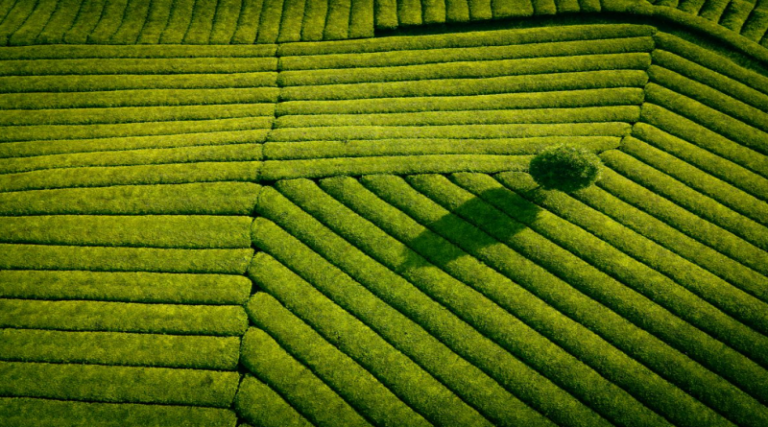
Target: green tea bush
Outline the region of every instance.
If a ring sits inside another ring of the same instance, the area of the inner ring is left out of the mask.
[[[137,43],[142,44],[150,44],[154,45],[160,43],[160,39],[164,30],[168,24],[173,3],[173,0],[153,0],[152,2],[145,21],[138,38]]]
[[[398,2],[397,8],[398,20],[400,26],[411,26],[422,25],[422,2],[419,0],[404,0]]]
[[[156,334],[241,336],[248,327],[247,315],[241,306],[180,305],[176,304],[149,304],[91,301],[47,301],[16,299],[0,299],[0,327],[7,328],[38,329],[72,331],[128,332]]]
[[[536,182],[543,188],[547,190],[555,190],[570,193],[593,185],[601,177],[602,162],[596,154],[581,147],[572,145],[558,145],[545,148],[530,161],[529,172]]]
[[[275,43],[278,39],[284,3],[285,0],[264,0],[263,8],[261,12],[256,43]]]
[[[251,327],[243,337],[241,351],[241,363],[253,373],[255,377],[281,395],[293,409],[316,426],[323,427],[352,426],[367,427],[371,425],[333,390],[321,380],[309,369],[295,359],[264,331]],[[255,312],[268,300],[275,301],[267,293],[259,292],[252,297],[248,304],[248,311]]]
[[[217,7],[209,40],[209,43],[215,45],[228,45],[230,42],[237,28],[237,21],[239,17],[242,6],[243,0],[220,0]]]
[[[524,0],[511,0],[513,1],[496,2],[492,2],[493,15],[494,19],[500,19],[514,17],[525,17],[533,15],[534,12],[533,5],[530,1]]]
[[[127,367],[72,364],[58,364],[11,362],[0,362],[0,374],[5,378],[24,378],[24,381],[3,381],[0,385],[0,395],[11,397],[34,397],[65,400],[74,400],[123,403],[155,403],[229,408],[234,399],[240,376],[237,372],[163,368]]]
[[[261,15],[264,0],[243,0],[235,33],[231,41],[232,44],[242,44],[251,45],[255,43]]]
[[[234,427],[237,422],[237,415],[233,411],[226,409],[190,406],[100,403],[27,398],[4,397],[0,399],[0,416],[7,427],[25,427],[31,424],[39,425],[54,424],[61,426],[90,426],[97,425],[107,427],[142,427],[150,425],[171,425],[180,423],[190,427]]]
[[[196,0],[174,0],[171,10],[167,25],[162,32],[159,42],[163,44],[181,44],[192,20]]]
[[[86,74],[108,74],[112,75],[127,74],[169,74],[244,73],[268,71],[276,71],[277,58],[262,57],[248,58],[233,57],[223,61],[219,58],[116,58],[107,60],[86,58],[82,59],[41,59],[12,61],[5,63],[0,75],[7,76],[75,75]]]
[[[414,360],[428,372],[499,425],[519,425],[522,421],[529,425],[551,425],[506,391],[478,368],[458,357],[448,348],[418,325],[381,300],[356,281],[269,220],[258,218],[253,227],[254,244],[275,258],[307,281],[305,294],[315,294],[319,291],[363,322],[395,347]],[[396,405],[399,401],[388,402],[384,397],[368,396],[355,396],[355,390],[376,390],[374,386],[365,384],[365,377],[356,379],[353,369],[344,368],[339,361],[320,362],[320,357],[305,353],[310,349],[321,348],[320,344],[312,344],[321,337],[311,339],[312,331],[305,324],[306,332],[301,334],[299,325],[291,329],[291,319],[280,320],[283,316],[278,316],[261,306],[251,314],[251,318],[260,317],[259,326],[282,337],[286,345],[299,351],[298,346],[306,346],[304,359],[309,363],[316,363],[315,373],[327,368],[332,372],[350,372],[350,379],[344,382],[352,396],[346,397],[349,402],[366,397],[368,401],[361,401],[359,409],[375,420],[392,418],[393,425],[422,425],[427,422],[412,412]],[[342,384],[334,388],[342,391]]]
[[[98,23],[106,4],[106,0],[92,0],[83,2],[73,25],[69,28],[64,37],[64,43],[73,44],[86,44],[88,36],[89,36]]]
[[[243,276],[229,275],[169,273],[123,272],[59,271],[24,270],[5,270],[0,273],[0,297],[5,298],[45,299],[54,300],[89,300],[181,304],[230,305],[243,305],[251,294],[252,282]]]
[[[491,0],[467,0],[469,6],[470,18],[472,21],[479,20],[488,20],[493,18],[492,11]]]
[[[375,2],[374,14],[375,20],[375,27],[383,29],[393,29],[399,26],[397,11],[397,4],[396,0],[379,0]]]
[[[557,9],[557,5],[554,0],[531,0],[534,11],[534,15],[556,15],[558,11]]]
[[[17,1],[5,17],[5,19],[0,22],[0,46],[5,46],[9,44],[9,40],[14,33],[23,25],[29,16],[33,14],[38,2],[28,1]]]
[[[214,19],[219,1],[215,2],[195,2],[195,5],[191,21],[183,39],[183,44],[207,45],[209,42],[214,23]]]
[[[279,27],[279,34],[277,38],[277,43],[293,42],[297,42],[301,40],[301,34],[304,17],[304,13],[306,9],[306,0],[284,0],[284,9],[281,14],[281,21]]]
[[[349,32],[349,25],[351,6],[352,0],[328,0],[328,11],[323,36],[323,40],[343,40],[348,38]]]
[[[133,366],[207,369],[216,370],[236,370],[239,357],[240,337],[179,336],[175,335],[100,332],[70,332],[47,330],[23,329],[1,329],[0,334],[0,359],[10,361],[61,363],[80,363]]]
[[[106,44],[118,30],[123,20],[124,13],[127,6],[128,1],[108,1],[106,2],[100,18],[97,24],[87,37],[86,41],[90,44]]]
[[[129,1],[125,10],[122,21],[119,27],[109,40],[109,44],[129,45],[136,44],[142,30],[147,20],[150,6],[152,2],[151,0],[134,0]]]
[[[235,400],[235,410],[240,417],[263,427],[313,427],[313,425],[269,386],[260,381],[248,373],[241,382]],[[239,426],[248,427],[245,423]]]
[[[301,28],[301,40],[306,41],[319,41],[323,39],[323,34],[326,23],[328,4],[328,0],[305,0],[305,11]],[[281,50],[293,44],[278,46]],[[376,0],[375,4],[378,6],[381,2]]]
[[[12,46],[17,45],[26,45],[34,43],[38,35],[45,27],[51,18],[58,6],[58,2],[50,1],[39,1],[35,9],[24,22],[22,26],[9,37],[8,44]]]
[[[357,0],[351,2],[351,7],[348,33],[348,37],[352,39],[363,38],[371,38],[375,36],[374,29],[374,3],[379,0]]]
[[[56,2],[57,7],[50,19],[33,41],[34,43],[49,44],[58,44],[63,43],[64,35],[72,26],[81,8],[85,2],[81,0],[63,0]],[[0,10],[0,16],[4,15]]]
[[[312,287],[284,266],[261,251],[254,259],[248,274],[256,284],[265,289],[283,304],[289,305],[299,317],[350,357],[373,374],[396,395],[431,422],[439,424],[452,422],[470,426],[493,426],[490,422],[405,355],[396,350],[385,340],[354,317],[318,292],[306,293]],[[260,310],[259,306],[249,307],[249,312],[253,313]]]
[[[768,26],[768,10],[756,8],[754,8],[742,28],[741,35],[756,42],[760,42]]]

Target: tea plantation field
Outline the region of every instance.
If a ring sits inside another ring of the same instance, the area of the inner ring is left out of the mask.
[[[0,426],[411,427],[768,427],[768,0],[205,0],[0,0]],[[597,185],[569,194],[541,189],[526,172],[530,159],[543,149],[564,142],[597,152],[605,166]]]

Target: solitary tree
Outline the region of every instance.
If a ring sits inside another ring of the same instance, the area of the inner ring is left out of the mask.
[[[529,172],[540,187],[549,190],[557,190],[568,193],[588,187],[593,184],[600,178],[602,163],[599,157],[594,153],[582,147],[573,145],[558,145],[545,148],[530,161]]]

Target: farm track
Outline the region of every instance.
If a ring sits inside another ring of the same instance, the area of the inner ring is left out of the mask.
[[[740,1],[659,1],[655,5],[584,1],[417,1],[221,0],[217,2],[125,0],[0,1],[0,45],[0,88],[0,378],[0,425],[55,425],[356,426],[768,426],[768,96],[764,5]],[[680,28],[614,21],[510,28],[374,37],[375,33],[413,26],[581,12],[652,13],[712,32],[730,49]],[[540,190],[524,171],[530,158],[543,148],[566,141],[597,152],[607,167],[597,185],[570,195]]]

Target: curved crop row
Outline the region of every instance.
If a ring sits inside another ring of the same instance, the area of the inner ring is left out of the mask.
[[[14,76],[79,75],[162,74],[200,74],[223,73],[250,73],[276,70],[277,58],[261,57],[231,57],[224,61],[219,58],[113,58],[106,60],[102,58],[94,59],[50,59],[20,60],[5,62],[3,67],[0,76]]]
[[[271,388],[251,375],[246,375],[239,386],[235,401],[235,408],[239,417],[263,427],[313,427],[313,425]],[[239,426],[249,427],[246,423]]]

